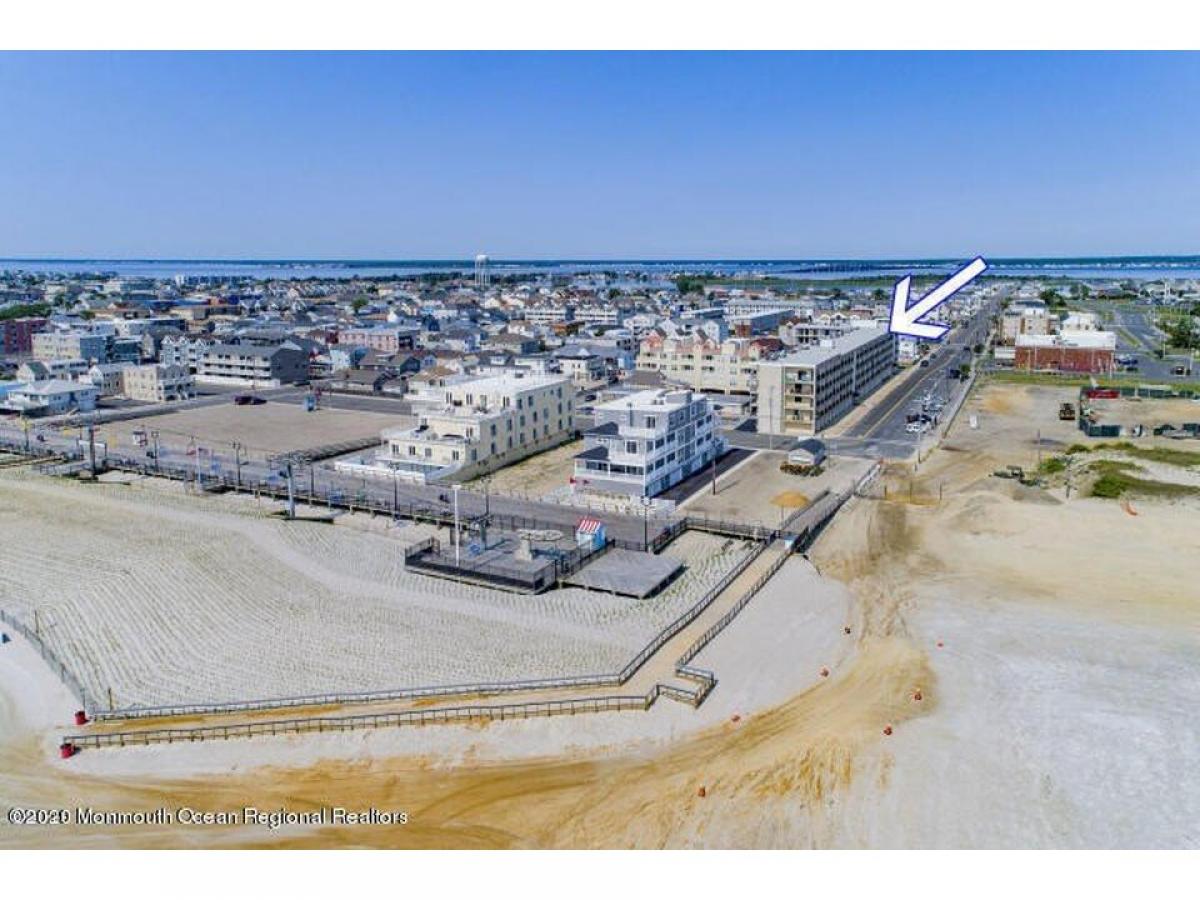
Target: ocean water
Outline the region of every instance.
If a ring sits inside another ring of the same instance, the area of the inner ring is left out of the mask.
[[[0,272],[109,275],[123,277],[182,278],[315,279],[398,277],[435,272],[473,272],[474,260],[324,260],[40,259],[0,259]],[[628,260],[547,259],[543,260],[491,260],[490,271],[495,275],[518,274],[584,275],[590,272],[644,273],[661,279],[673,273],[701,271],[732,275],[831,280],[949,273],[967,261],[952,259],[842,260],[692,260],[684,259]],[[1122,257],[1024,258],[989,258],[989,274],[1006,276],[1083,278],[1097,280],[1200,279],[1200,256],[1130,256]]]

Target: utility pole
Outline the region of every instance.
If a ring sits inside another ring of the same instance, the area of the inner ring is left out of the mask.
[[[711,467],[711,493],[715,496],[717,492],[717,457],[714,450]]]
[[[295,520],[295,495],[293,471],[293,462],[289,459],[286,465],[286,472],[288,496],[288,519]]]
[[[24,446],[26,455],[30,454],[30,426],[27,416],[23,413],[21,417],[24,433]]]
[[[396,470],[393,470],[393,495],[392,499],[393,513],[393,519],[398,518],[398,474]]]
[[[89,421],[88,426],[89,455],[90,461],[90,468],[91,476],[93,480],[97,477],[97,471],[95,447],[95,426],[93,421]]]
[[[154,460],[156,473],[160,471],[160,460],[159,437],[159,431],[153,430],[151,433],[154,449]]]
[[[241,451],[242,445],[238,440],[231,443],[235,453],[236,484],[239,489],[242,483],[241,473],[242,469]]]

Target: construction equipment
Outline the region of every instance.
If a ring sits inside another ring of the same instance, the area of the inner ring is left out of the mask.
[[[1076,418],[1076,410],[1074,404],[1067,402],[1063,402],[1060,406],[1058,414],[1058,419],[1065,421],[1074,421]]]

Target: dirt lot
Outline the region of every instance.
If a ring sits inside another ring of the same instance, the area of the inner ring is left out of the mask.
[[[1200,403],[1187,399],[1139,399],[1123,397],[1119,399],[1092,399],[1089,404],[1097,415],[1097,421],[1101,424],[1118,424],[1127,428],[1141,424],[1149,435],[1156,426],[1170,424],[1177,427],[1182,424],[1200,421]],[[1191,446],[1200,448],[1200,441],[1190,441]]]
[[[163,415],[106,424],[96,432],[98,440],[106,441],[113,450],[127,450],[134,446],[132,436],[134,430],[158,431],[161,446],[176,450],[186,450],[193,440],[201,446],[218,447],[227,451],[232,441],[240,441],[250,454],[258,456],[305,449],[379,435],[382,429],[406,425],[414,420],[379,413],[332,409],[305,412],[299,404],[271,402],[255,406],[238,406],[229,401],[210,406],[189,409]]]
[[[567,485],[573,473],[573,456],[583,450],[583,440],[575,440],[535,455],[482,478],[474,479],[472,487],[481,488],[486,480],[490,491],[536,499]]]
[[[810,477],[786,474],[780,470],[780,464],[786,461],[786,452],[760,450],[741,464],[722,475],[718,480],[716,496],[706,490],[695,496],[683,508],[688,514],[724,518],[729,518],[771,526],[776,525],[791,512],[805,505],[824,490],[839,491],[850,485],[870,468],[871,461],[847,457],[832,457],[827,460],[821,475]]]

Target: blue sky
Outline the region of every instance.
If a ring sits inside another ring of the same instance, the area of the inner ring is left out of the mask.
[[[1200,54],[913,54],[907,53],[681,54],[34,54],[0,55],[0,256],[181,257],[463,258],[484,251],[498,258],[765,258],[1198,253],[1200,240]]]

